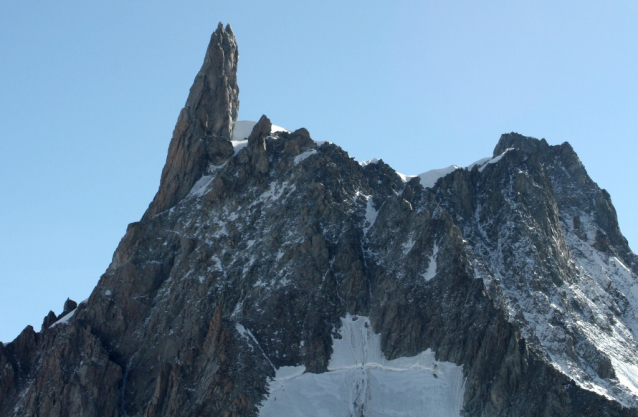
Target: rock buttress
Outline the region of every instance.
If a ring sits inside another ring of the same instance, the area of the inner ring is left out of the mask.
[[[230,140],[234,123],[237,119],[239,105],[237,79],[238,48],[230,24],[225,27],[220,23],[212,35],[203,64],[191,88],[185,107],[181,111],[169,147],[166,163],[163,169],[159,189],[143,218],[147,219],[173,206],[188,194],[193,185],[206,171],[210,164],[218,165],[229,159],[233,154],[233,147]]]

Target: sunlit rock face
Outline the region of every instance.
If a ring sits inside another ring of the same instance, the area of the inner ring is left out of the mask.
[[[238,51],[236,41],[230,25],[225,27],[220,23],[211,37],[202,67],[196,77],[184,107],[181,111],[169,147],[167,160],[162,173],[159,190],[144,216],[145,219],[168,209],[185,197],[195,182],[201,177],[211,164],[216,165],[227,161],[233,154],[233,148],[230,141],[239,110],[237,75]]]
[[[638,394],[638,283],[638,260],[621,234],[609,194],[591,180],[569,143],[551,147],[547,142],[512,133],[501,136],[493,155],[466,167],[453,166],[416,175],[399,174],[379,159],[359,164],[333,142],[316,142],[306,129],[288,130],[276,126],[267,118],[236,123],[238,102],[236,83],[237,47],[230,27],[221,26],[214,32],[204,63],[176,125],[157,194],[143,218],[129,226],[113,256],[113,261],[85,302],[65,304],[64,315],[48,314],[39,333],[29,326],[12,343],[0,344],[0,415],[201,416],[343,415],[348,416],[637,416]]]

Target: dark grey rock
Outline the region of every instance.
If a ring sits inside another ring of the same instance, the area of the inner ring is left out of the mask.
[[[65,302],[63,307],[63,311],[58,318],[58,319],[63,317],[65,316],[72,311],[76,309],[78,303],[68,298]]]
[[[56,322],[58,318],[56,314],[52,311],[50,311],[44,319],[41,327],[41,331],[43,331],[50,327],[52,324]]]

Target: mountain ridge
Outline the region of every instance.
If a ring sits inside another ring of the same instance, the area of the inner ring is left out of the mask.
[[[140,222],[130,224],[109,265],[88,300],[37,334],[30,325],[12,342],[0,348],[0,412],[9,415],[267,415],[272,383],[285,368],[304,366],[304,379],[332,378],[335,360],[355,371],[357,383],[343,382],[340,390],[356,397],[354,409],[339,399],[333,406],[359,415],[373,415],[378,394],[355,354],[352,364],[334,356],[351,327],[363,324],[368,335],[354,344],[379,342],[377,363],[432,354],[418,372],[440,390],[448,380],[434,370],[461,367],[464,380],[461,405],[446,412],[470,416],[523,415],[637,415],[634,373],[636,345],[636,259],[621,234],[609,195],[592,181],[569,144],[551,146],[545,141],[511,133],[501,136],[491,160],[449,172],[426,188],[419,177],[403,177],[382,161],[360,165],[335,144],[314,142],[307,130],[275,131],[266,115],[255,124],[245,146],[234,148],[231,131],[236,120],[236,49],[227,54],[222,46],[235,44],[231,29],[220,25],[212,37],[203,67],[222,58],[222,102],[217,89],[208,89],[206,100],[190,100],[207,86],[201,70],[175,128],[158,193]],[[387,368],[376,377],[389,377]]]

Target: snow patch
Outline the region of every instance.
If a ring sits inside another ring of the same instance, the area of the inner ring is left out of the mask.
[[[77,309],[75,309],[71,311],[51,325],[50,328],[51,328],[59,324],[68,324],[69,320],[73,317]]]
[[[414,244],[417,242],[414,240],[414,236],[410,236],[408,240],[402,244],[403,254],[405,256],[411,251],[414,246]]]
[[[252,131],[257,122],[253,121],[238,121],[234,123],[231,139],[231,143],[234,147],[235,155],[242,149],[247,146],[247,139]],[[288,130],[282,127],[276,125],[272,125],[271,134],[282,131],[285,132],[289,132]]]
[[[378,211],[374,209],[374,208],[371,196],[364,196],[367,200],[366,208],[365,221],[364,228],[363,229],[364,235],[367,235],[369,229],[373,226],[376,221],[378,215]]]
[[[314,149],[312,149],[307,151],[306,151],[298,155],[294,158],[294,165],[297,165],[304,160],[313,155],[317,153],[318,152]]]
[[[399,172],[395,171],[396,173],[401,179],[404,183],[406,183],[411,179],[417,176],[415,175],[406,175]]]
[[[451,363],[436,361],[434,353],[429,349],[415,356],[387,360],[380,349],[380,334],[374,333],[368,317],[348,315],[342,321],[338,339],[333,338],[333,352],[326,372],[320,374],[306,373],[304,366],[290,366],[277,369],[275,378],[269,382],[269,395],[259,409],[259,416],[266,417],[283,415],[292,417],[301,416],[321,417],[338,416],[405,416],[458,417],[461,413],[464,391],[463,368]]]
[[[427,269],[425,273],[423,274],[423,278],[427,281],[431,280],[432,279],[436,276],[437,264],[436,258],[439,249],[437,244],[435,242],[432,255],[430,257]]]
[[[203,196],[206,192],[208,187],[213,180],[215,176],[209,175],[203,176],[194,184],[187,197],[199,197]]]
[[[296,189],[295,184],[288,188],[288,182],[286,181],[279,183],[273,180],[270,184],[269,189],[260,195],[257,201],[260,202],[275,201],[279,199],[283,195],[285,191],[288,191],[288,194]]]
[[[501,154],[495,157],[490,159],[486,162],[479,168],[479,172],[482,172],[485,168],[487,165],[496,163],[502,159],[505,154],[511,150],[515,149],[513,148],[508,148]]]
[[[464,168],[456,165],[451,165],[451,166],[444,168],[430,170],[418,175],[408,175],[396,172],[403,182],[407,182],[411,179],[418,176],[420,180],[421,185],[426,188],[433,188],[439,178],[441,178],[458,169],[462,169]],[[470,170],[475,166],[479,166],[479,170],[481,173],[487,164],[492,164],[498,162],[506,153],[515,148],[508,148],[501,154],[496,157],[492,158],[489,157],[483,158],[465,167]],[[363,166],[368,165],[369,161],[359,163]],[[379,160],[373,159],[372,161],[377,161]]]
[[[236,121],[233,126],[232,136],[231,137],[231,141],[243,141],[248,138],[253,129],[257,122],[253,121],[247,121]]]
[[[484,165],[484,164],[492,159],[491,157],[487,157],[480,159],[471,164],[466,167],[469,170],[473,170],[471,169],[475,166],[479,166],[480,167]]]
[[[438,169],[434,169],[418,175],[421,181],[421,185],[426,188],[431,188],[434,186],[438,179],[458,169],[462,169],[456,165],[452,165],[445,168]]]
[[[233,133],[232,131],[231,141],[243,141],[247,139],[252,131],[254,127],[257,123],[256,121],[248,121],[244,120],[242,121],[236,121],[233,127]],[[288,130],[282,127],[273,124],[271,129],[271,133],[274,133],[282,131],[285,132],[289,132]]]
[[[236,155],[239,151],[247,146],[248,141],[246,140],[241,140],[237,141],[231,141],[231,143],[234,149],[234,154]]]
[[[377,164],[380,160],[377,158],[372,158],[372,159],[365,161],[359,162],[360,166],[364,167],[371,164]]]

